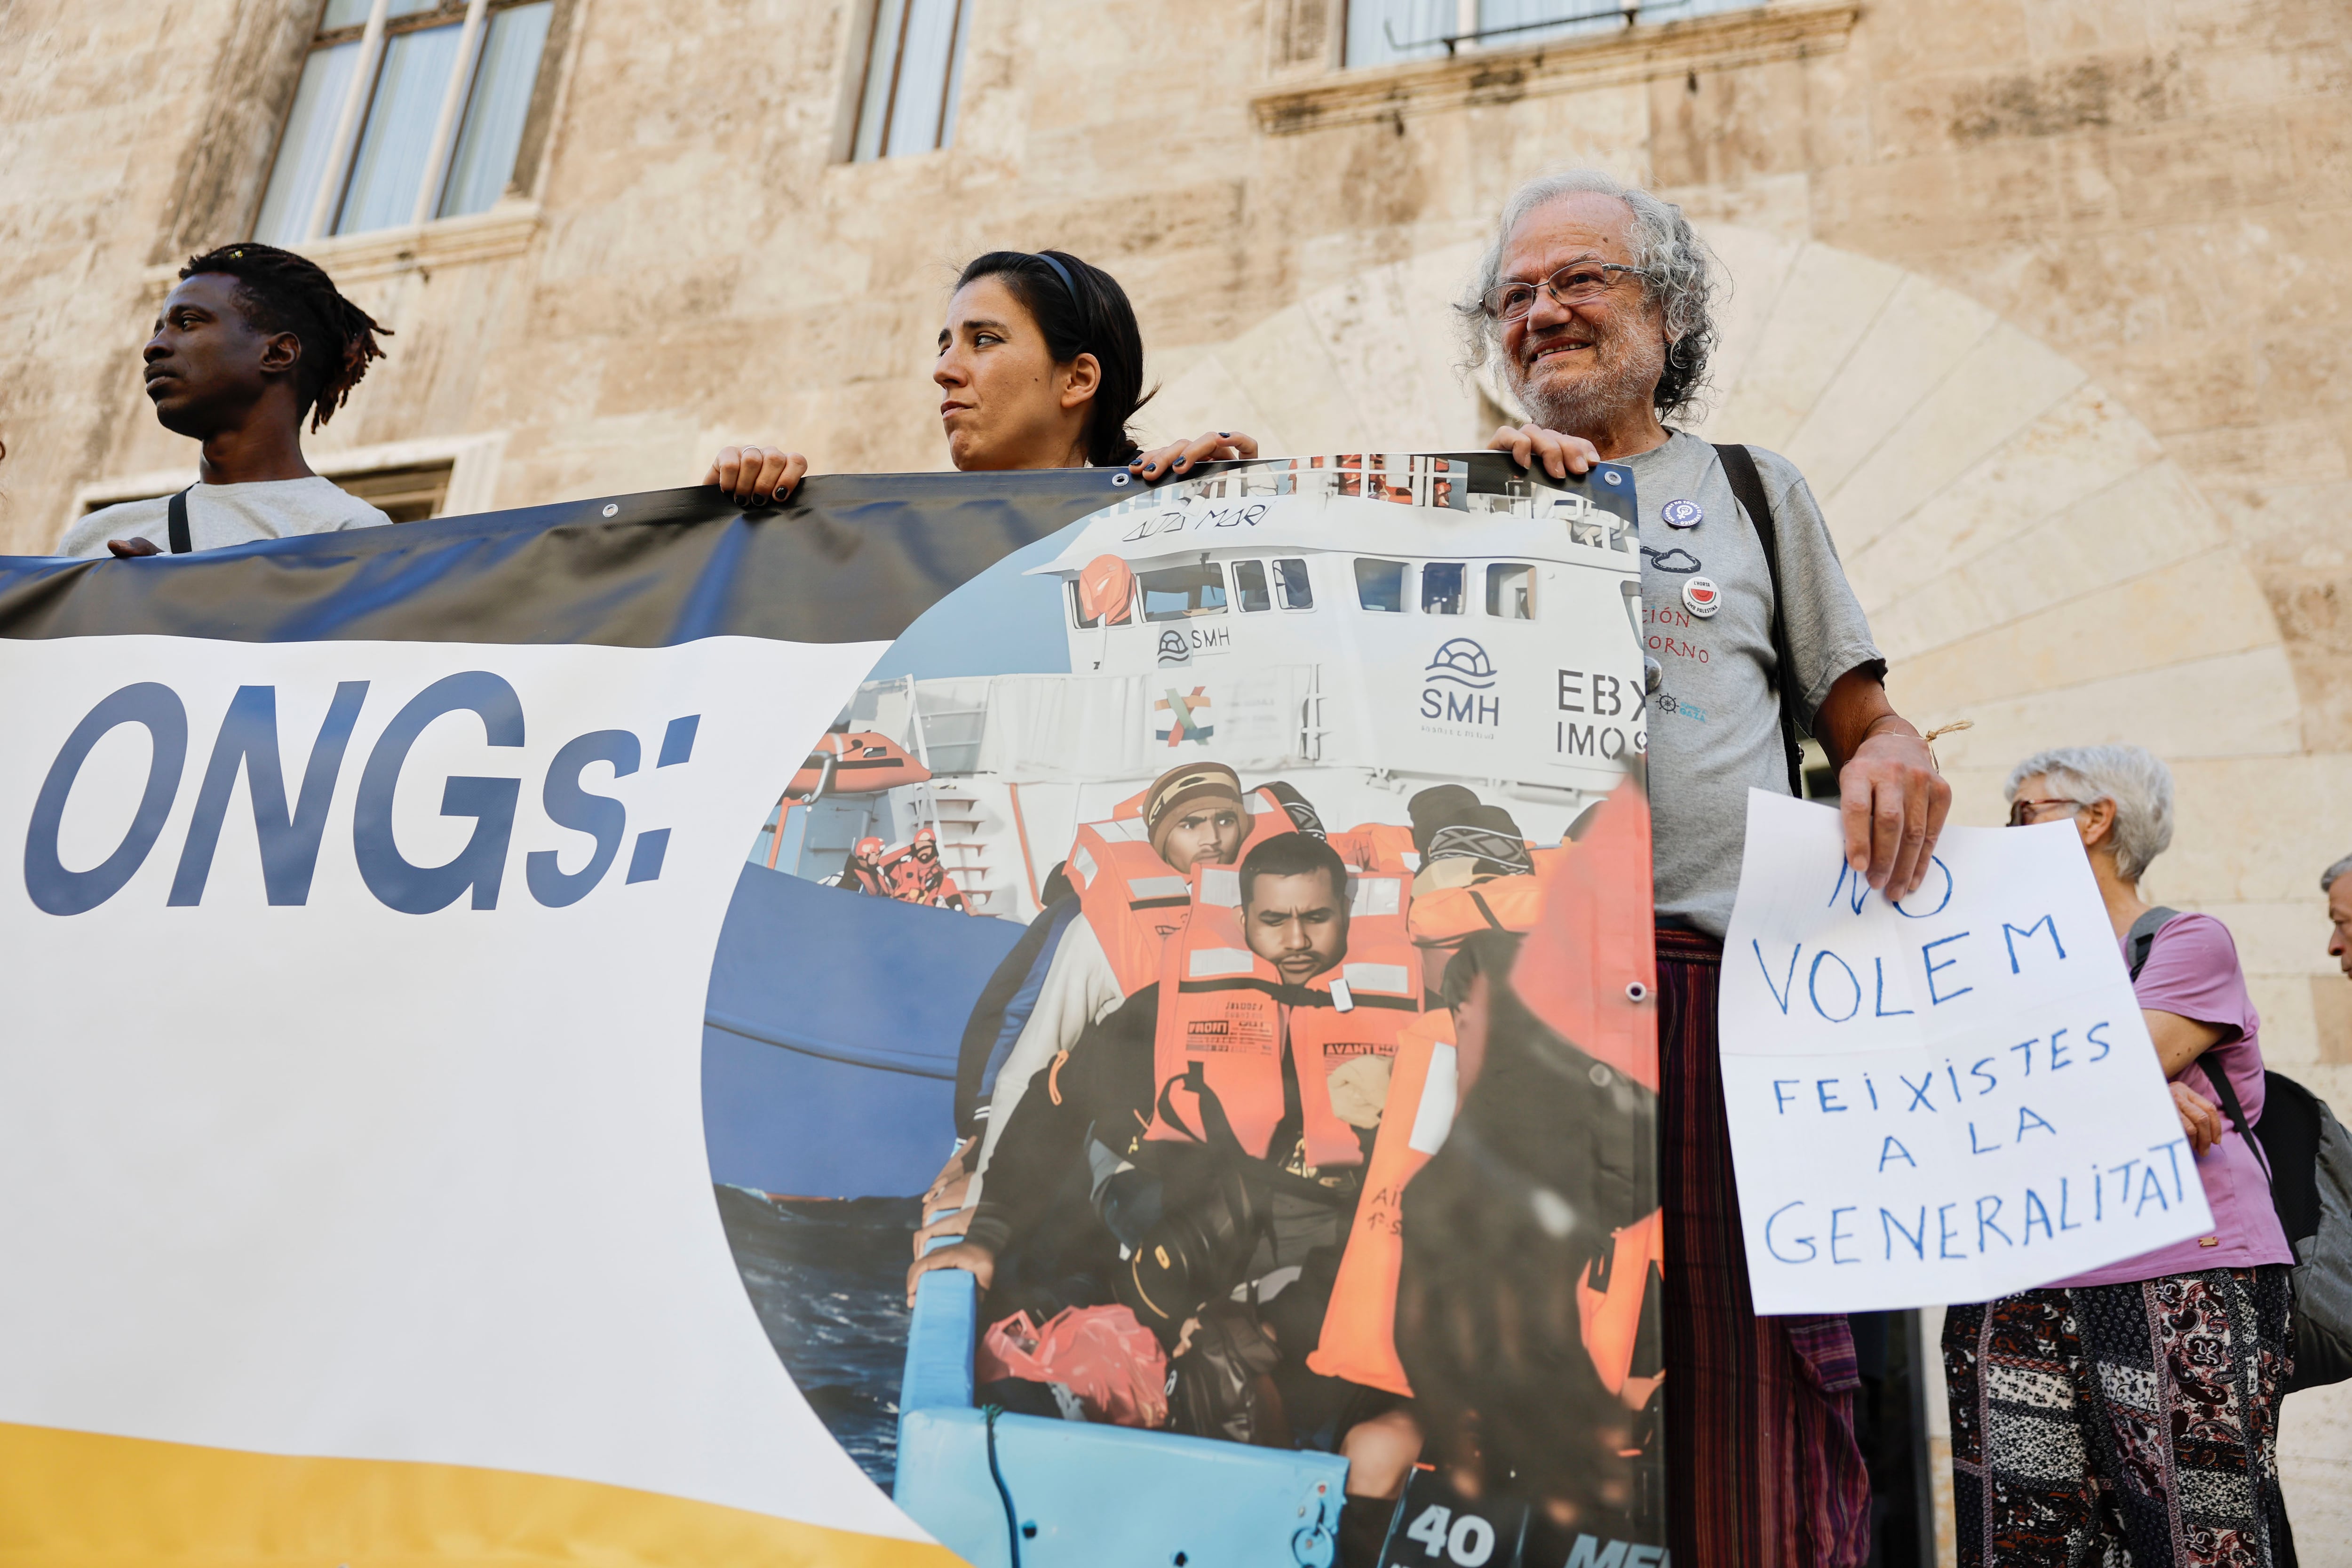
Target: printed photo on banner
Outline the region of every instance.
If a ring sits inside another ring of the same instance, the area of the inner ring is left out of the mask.
[[[782,1360],[835,1436],[920,1525],[973,1563],[1006,1562],[1009,1521],[1090,1543],[1105,1561],[1287,1560],[1296,1542],[1355,1563],[1655,1563],[1663,1541],[1653,989],[1639,548],[1631,474],[1605,464],[1582,481],[1532,479],[1499,456],[1350,455],[1251,462],[1130,494],[1006,559],[944,598],[898,638],[789,780],[753,837],[712,971],[703,1073],[711,1176],[744,1283]]]

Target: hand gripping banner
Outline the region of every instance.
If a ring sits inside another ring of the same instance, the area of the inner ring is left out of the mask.
[[[1262,460],[1148,489],[1112,471],[820,479],[763,514],[680,490],[128,562],[0,561],[0,912],[9,993],[0,1086],[0,1563],[499,1563],[1650,1564],[1663,1560],[1651,955],[1637,542],[1624,469],[1555,487],[1486,455]]]

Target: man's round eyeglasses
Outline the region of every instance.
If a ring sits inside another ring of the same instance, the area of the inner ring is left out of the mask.
[[[1539,288],[1549,292],[1554,300],[1564,306],[1586,305],[1601,298],[1619,281],[1620,276],[1648,277],[1643,268],[1592,259],[1570,263],[1537,283],[1518,281],[1499,285],[1482,295],[1482,306],[1487,314],[1507,321],[1517,321],[1531,311]]]
[[[2079,811],[2084,803],[2061,798],[2019,799],[2011,803],[2007,825],[2011,826],[2030,825],[2037,821],[2034,812],[2042,807],[2066,806]]]

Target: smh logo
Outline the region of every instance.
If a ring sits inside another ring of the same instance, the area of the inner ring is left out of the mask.
[[[1419,712],[1423,719],[1490,729],[1499,726],[1499,699],[1486,695],[1496,683],[1500,676],[1488,654],[1478,642],[1466,637],[1455,637],[1442,643],[1426,664]]]
[[[1441,644],[1426,668],[1425,679],[1432,682],[1448,682],[1482,690],[1491,688],[1498,677],[1491,659],[1481,645],[1467,637],[1456,637]]]
[[[185,705],[170,687],[151,680],[124,687],[100,700],[69,733],[39,789],[24,844],[24,881],[34,905],[51,915],[72,916],[98,908],[126,886],[152,853],[181,791],[191,739]],[[524,745],[523,707],[512,685],[498,674],[476,669],[436,680],[398,710],[361,766],[353,810],[352,849],[363,883],[383,904],[404,913],[431,914],[468,895],[474,910],[497,908],[523,783],[519,777],[449,776],[444,783],[439,815],[475,822],[469,839],[452,859],[435,867],[413,864],[394,840],[392,819],[394,795],[412,749],[427,726],[447,714],[471,713],[493,749]],[[214,741],[166,901],[171,908],[201,904],[238,773],[245,774],[259,845],[264,887],[270,905],[307,904],[331,802],[370,682],[338,683],[289,808],[272,685],[239,687]],[[626,836],[627,812],[621,801],[584,790],[581,777],[591,763],[609,763],[615,779],[638,772],[644,758],[639,738],[626,730],[598,730],[575,737],[558,750],[541,783],[541,805],[554,825],[591,837],[594,849],[579,871],[563,872],[552,849],[525,857],[525,883],[539,904],[561,909],[587,897],[614,866]],[[110,854],[88,870],[68,869],[59,857],[59,826],[85,763],[105,735],[126,724],[144,727],[152,747],[147,777],[131,825]],[[635,835],[625,882],[654,881],[661,873],[670,830],[663,826]],[[664,768],[690,761],[700,715],[669,721],[654,765]]]

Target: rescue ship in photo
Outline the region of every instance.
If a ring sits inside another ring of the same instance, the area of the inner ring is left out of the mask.
[[[1107,818],[1166,767],[1192,757],[1226,763],[1248,780],[1287,779],[1329,825],[1402,820],[1406,798],[1433,782],[1465,782],[1511,811],[1534,842],[1556,843],[1575,816],[1612,787],[1646,739],[1638,621],[1641,553],[1630,516],[1515,475],[1499,458],[1363,457],[1260,463],[1138,494],[1089,519],[1056,559],[1033,571],[1060,580],[1069,671],[869,682],[802,772],[752,858],[804,877],[841,877],[866,838],[886,857],[908,858],[925,829],[971,912],[1026,921],[1081,824]]]

